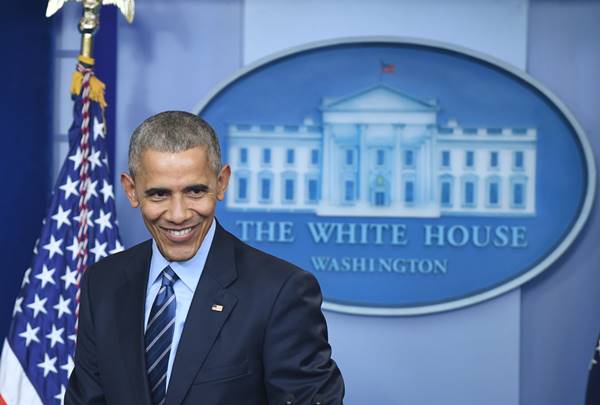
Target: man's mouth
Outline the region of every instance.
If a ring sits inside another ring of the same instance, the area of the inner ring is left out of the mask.
[[[163,232],[170,240],[175,241],[183,241],[187,239],[196,227],[197,226],[193,226],[185,228],[178,229],[160,228]]]
[[[187,228],[179,230],[168,230],[169,233],[173,235],[178,237],[183,236],[191,232],[192,230],[192,228],[190,227],[188,228]]]

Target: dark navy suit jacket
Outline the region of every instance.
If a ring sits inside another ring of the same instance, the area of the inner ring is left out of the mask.
[[[187,404],[210,405],[260,405],[307,404],[342,405],[344,386],[341,374],[331,356],[325,321],[320,308],[322,297],[318,283],[312,275],[288,263],[246,245],[218,225],[204,270],[192,300],[176,355],[167,392],[166,405]],[[92,266],[82,278],[78,336],[74,368],[65,397],[65,404],[120,404],[151,405],[144,356],[144,303],[151,253],[151,241],[147,241],[128,250],[109,257]],[[222,311],[212,310],[213,305],[222,305]]]

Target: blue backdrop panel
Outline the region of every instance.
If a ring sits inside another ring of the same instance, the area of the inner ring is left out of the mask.
[[[31,260],[32,250],[44,216],[49,195],[51,179],[49,175],[51,152],[50,134],[51,112],[50,98],[52,86],[51,79],[51,24],[44,18],[45,4],[36,0],[23,0],[2,5],[0,29],[0,49],[2,53],[2,62],[0,66],[0,79],[2,83],[2,107],[0,111],[0,121],[2,125],[2,144],[0,155],[0,170],[4,195],[0,202],[1,221],[0,244],[2,263],[2,280],[0,287],[2,302],[0,306],[0,336],[4,337],[11,319],[14,300],[18,292],[22,277]]]

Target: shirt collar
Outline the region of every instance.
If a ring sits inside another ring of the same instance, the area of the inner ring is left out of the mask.
[[[155,241],[152,242],[152,255],[148,280],[149,280],[149,286],[156,282],[162,271],[168,264],[190,291],[194,292],[204,268],[206,261],[214,236],[216,228],[216,220],[213,218],[211,225],[201,245],[195,255],[187,261],[177,262],[169,262],[161,253]]]

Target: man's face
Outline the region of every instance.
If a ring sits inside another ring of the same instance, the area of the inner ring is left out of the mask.
[[[149,149],[142,152],[140,164],[134,178],[124,172],[121,176],[121,181],[131,205],[134,208],[140,207],[144,222],[164,257],[170,261],[185,261],[194,256],[204,239],[213,220],[217,200],[223,200],[230,176],[230,168],[226,164],[218,175],[210,167],[206,147],[196,147],[182,152],[172,153]]]

